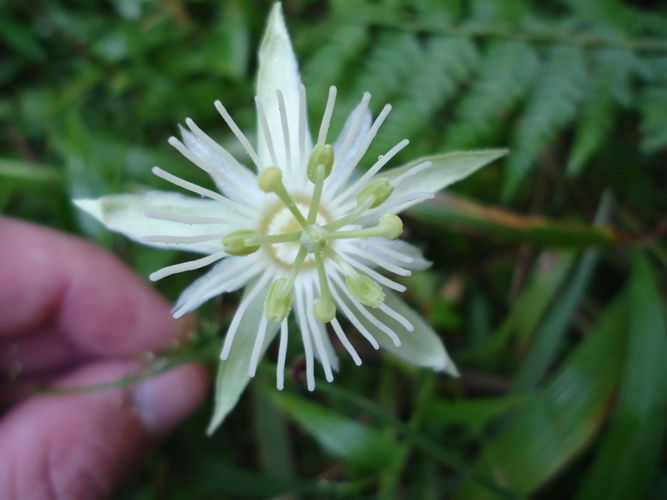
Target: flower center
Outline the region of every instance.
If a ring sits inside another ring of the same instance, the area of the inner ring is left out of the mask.
[[[338,266],[345,275],[345,284],[349,292],[362,303],[371,307],[380,307],[385,297],[380,286],[368,276],[360,273],[338,253],[332,248],[332,242],[339,239],[382,237],[392,240],[398,238],[402,231],[402,221],[394,214],[383,215],[376,226],[341,230],[355,223],[361,216],[385,202],[393,192],[393,187],[388,180],[381,178],[372,181],[357,193],[357,208],[335,221],[321,206],[322,193],[325,179],[330,175],[334,164],[333,147],[329,145],[317,144],[310,157],[307,169],[307,177],[314,184],[312,196],[293,197],[287,190],[282,180],[283,172],[277,167],[269,167],[263,170],[258,177],[259,188],[266,193],[274,193],[280,200],[270,207],[258,231],[240,230],[225,236],[222,240],[224,251],[232,255],[248,255],[257,251],[262,247],[282,267],[289,269],[289,277],[277,279],[271,286],[266,298],[265,313],[268,320],[283,322],[291,308],[293,287],[300,272],[306,266],[315,267],[319,283],[320,298],[313,303],[313,314],[318,321],[329,322],[335,318],[336,310],[329,285],[329,278],[325,266],[325,259]]]
[[[308,245],[303,240],[303,234],[307,234],[291,212],[279,199],[268,207],[258,229],[259,234],[263,236],[274,235],[282,235],[299,233],[300,237],[292,241],[267,245],[263,247],[267,255],[277,264],[284,268],[289,270],[294,263],[296,257],[302,245]],[[303,214],[308,212],[312,199],[304,195],[294,195],[296,208]],[[327,210],[320,205],[315,222],[312,226],[323,226],[331,222],[332,218]],[[304,269],[314,267],[314,259],[311,249],[304,262]]]

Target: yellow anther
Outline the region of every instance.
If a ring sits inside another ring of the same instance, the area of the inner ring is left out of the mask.
[[[355,273],[357,275],[347,275],[345,280],[346,286],[350,293],[362,303],[371,307],[377,307],[381,305],[384,299],[384,294],[381,288],[376,282],[366,275]]]
[[[315,317],[318,321],[326,323],[331,321],[335,318],[336,312],[336,308],[333,301],[321,298],[314,303],[313,312]]]
[[[381,177],[372,181],[359,191],[357,198],[357,204],[361,206],[368,202],[373,196],[374,199],[369,207],[371,209],[379,206],[386,201],[393,192],[394,189],[387,179]]]
[[[401,219],[397,216],[392,214],[382,216],[379,221],[378,228],[382,231],[382,235],[385,239],[392,240],[399,238],[403,231],[403,224]]]
[[[276,191],[282,184],[282,171],[277,167],[268,167],[258,175],[258,184],[261,190],[267,193]]]
[[[253,240],[259,236],[257,232],[253,230],[239,230],[241,231],[236,231],[227,235],[222,239],[223,249],[226,253],[236,256],[243,256],[251,254],[255,252],[260,248],[260,244],[252,243],[248,244],[248,240]]]
[[[316,144],[309,159],[307,167],[307,175],[309,180],[314,183],[316,182],[316,170],[319,165],[324,166],[324,178],[326,179],[331,173],[334,162],[334,153],[333,146],[326,144]]]
[[[283,321],[290,312],[293,298],[292,289],[288,287],[285,292],[285,284],[287,283],[287,279],[283,278],[279,278],[271,284],[265,303],[265,314],[268,320],[279,322]]]

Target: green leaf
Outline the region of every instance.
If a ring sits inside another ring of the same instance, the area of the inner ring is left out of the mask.
[[[630,284],[628,345],[625,351],[625,364],[620,392],[609,431],[604,437],[593,466],[577,496],[581,500],[592,498],[618,499],[645,498],[650,485],[655,478],[665,432],[667,413],[667,331],[664,305],[655,281],[656,272],[645,258],[638,254],[634,260]]]
[[[651,87],[644,90],[640,97],[641,127],[642,136],[641,145],[641,149],[645,152],[651,152],[656,150],[667,144],[667,86],[663,87]]]
[[[514,386],[516,390],[528,390],[539,386],[540,382],[549,369],[554,359],[562,350],[566,333],[583,298],[591,280],[599,258],[599,252],[593,249],[587,251],[582,257],[575,271],[570,284],[548,314],[540,328],[535,335],[533,344],[516,377]],[[603,195],[595,219],[596,226],[609,220],[612,204],[612,198],[608,195]]]
[[[352,465],[364,468],[380,470],[397,458],[401,448],[383,432],[361,424],[344,415],[288,393],[275,393],[275,398],[279,406],[307,432],[329,453],[335,456],[340,457]]]
[[[216,379],[214,408],[213,413],[206,432],[210,435],[221,425],[227,416],[234,408],[250,380],[249,371],[251,357],[264,308],[264,303],[268,290],[268,286],[253,299],[248,307],[238,328],[227,360],[220,362]],[[263,355],[279,329],[279,323],[269,321],[260,356]],[[242,301],[247,297],[258,283],[257,281],[246,286]]]
[[[504,485],[526,495],[533,492],[549,480],[587,446],[604,422],[610,400],[616,387],[625,344],[627,295],[622,295],[607,308],[583,342],[571,355],[547,387],[519,407],[506,418],[504,424],[488,442],[482,444],[482,451],[476,467],[481,474],[491,475]],[[473,483],[465,481],[459,489],[455,498],[474,500],[492,498],[489,493]]]
[[[580,248],[589,246],[608,245],[627,240],[628,236],[608,227],[595,227],[581,223],[557,221],[538,216],[524,216],[512,211],[484,205],[460,196],[449,193],[440,193],[433,199],[411,207],[409,214],[434,226],[459,227],[503,241],[536,245]]]
[[[33,187],[43,184],[49,186],[62,186],[64,178],[62,171],[53,166],[12,159],[0,158],[0,178],[4,181],[10,180],[22,183],[29,187]]]
[[[443,399],[432,399],[424,413],[426,422],[441,426],[448,425],[460,425],[472,428],[474,432],[479,434],[492,420],[508,412],[527,401],[534,396],[525,394],[513,394],[505,396],[474,399],[464,399],[451,401]]]

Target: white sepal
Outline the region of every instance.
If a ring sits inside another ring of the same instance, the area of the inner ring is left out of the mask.
[[[98,199],[78,199],[73,201],[75,205],[93,216],[110,229],[121,233],[134,240],[147,245],[163,248],[169,248],[205,254],[215,253],[222,249],[221,241],[215,240],[197,243],[162,243],[145,241],[146,237],[163,235],[173,237],[187,237],[230,232],[236,226],[213,224],[190,224],[159,219],[145,216],[151,213],[163,213],[184,216],[200,217],[204,215],[213,218],[227,219],[239,215],[214,201],[198,199],[171,192],[149,191],[138,194],[122,194],[105,196]]]
[[[509,153],[508,149],[490,149],[474,151],[455,152],[425,157],[410,162],[404,165],[378,174],[392,181],[413,168],[427,161],[431,162],[432,166],[421,171],[417,174],[406,179],[396,187],[391,199],[396,199],[416,193],[435,193],[454,183],[467,177],[491,162]],[[416,203],[402,204],[399,210],[391,210],[394,214]]]
[[[226,360],[220,362],[216,379],[215,396],[213,414],[207,429],[207,434],[211,435],[222,423],[226,417],[234,408],[250,380],[248,369],[261,319],[264,313],[264,304],[269,287],[266,287],[254,298],[246,310],[231,348],[230,354]],[[269,321],[260,356],[264,353],[279,329],[279,323]],[[258,283],[257,279],[245,289],[244,298],[248,296]]]
[[[263,167],[274,166],[285,167],[286,148],[277,91],[281,91],[284,97],[288,126],[291,157],[296,159],[300,149],[299,144],[299,88],[301,81],[298,65],[284,19],[281,3],[277,2],[272,8],[267,24],[267,28],[259,49],[259,65],[257,77],[257,95],[261,100],[270,131],[275,152],[279,165],[273,165],[266,138],[258,119],[258,154]],[[306,155],[312,148],[312,142],[307,124],[305,124],[306,132]]]

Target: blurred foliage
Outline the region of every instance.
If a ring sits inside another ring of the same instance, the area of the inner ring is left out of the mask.
[[[521,0],[285,0],[284,7],[309,94],[311,122],[319,121],[330,84],[339,86],[339,100],[333,123],[335,130],[366,90],[371,92],[376,113],[388,101],[395,107],[368,155],[381,155],[405,136],[412,141],[394,163],[446,150],[509,146],[512,154],[409,213],[405,236],[422,247],[435,266],[405,279],[413,288],[405,296],[438,329],[462,372],[458,380],[409,367],[358,344],[365,365],[357,369],[346,359],[333,386],[321,381],[314,395],[305,391],[299,355],[293,353],[292,380],[282,395],[272,387],[273,368],[268,360],[237,408],[213,438],[204,437],[208,407],[196,416],[148,460],[119,494],[118,498],[262,498],[279,495],[360,498],[644,498],[667,498],[667,474],[664,436],[667,407],[665,299],[667,288],[667,6],[657,1],[565,0],[550,3]],[[154,164],[202,184],[210,181],[167,146],[166,140],[188,116],[242,159],[243,154],[211,104],[221,98],[244,131],[255,130],[253,109],[255,54],[270,0],[35,0],[1,0],[0,9],[0,212],[89,237],[112,249],[143,275],[183,257],[138,246],[104,231],[72,210],[71,197],[166,187],[149,173]],[[197,338],[176,355],[212,363],[238,296],[204,306]],[[161,291],[172,300],[193,277],[178,275],[160,284]]]

